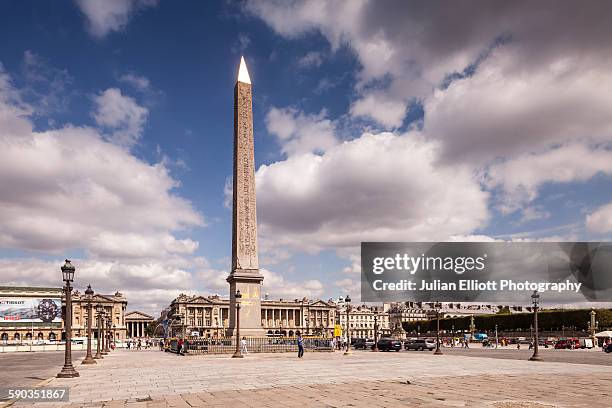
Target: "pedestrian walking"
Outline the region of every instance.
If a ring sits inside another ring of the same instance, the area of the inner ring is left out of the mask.
[[[247,346],[246,337],[243,337],[241,341],[241,349],[242,353],[247,354],[248,354]]]
[[[302,358],[304,353],[303,339],[300,332],[297,337],[298,353],[298,358]]]

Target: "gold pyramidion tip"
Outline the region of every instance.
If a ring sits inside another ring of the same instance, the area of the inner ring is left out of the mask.
[[[242,55],[238,74],[238,82],[242,82],[244,83],[251,84],[250,76],[249,75],[245,61],[243,56]]]

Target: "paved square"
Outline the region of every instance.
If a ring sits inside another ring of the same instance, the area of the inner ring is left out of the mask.
[[[612,406],[612,366],[547,362],[535,363],[522,360],[497,359],[451,355],[435,356],[429,353],[410,352],[388,353],[357,352],[348,357],[338,353],[307,353],[302,361],[293,354],[251,354],[243,359],[231,359],[228,355],[183,357],[156,351],[133,352],[116,349],[96,366],[76,366],[82,377],[74,379],[53,379],[45,386],[54,387],[70,386],[70,407],[225,407],[229,406],[262,407],[325,407],[485,406],[505,408],[518,407],[573,407]],[[34,406],[53,406],[50,402]],[[32,405],[18,402],[17,406]]]

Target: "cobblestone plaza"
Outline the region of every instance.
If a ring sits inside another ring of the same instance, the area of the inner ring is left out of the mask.
[[[415,352],[385,353],[355,352],[350,357],[339,353],[307,353],[303,360],[298,360],[293,353],[251,354],[243,359],[231,359],[226,356],[199,356],[183,357],[156,351],[131,352],[117,349],[93,366],[76,366],[82,376],[77,379],[51,379],[43,387],[70,387],[70,403],[16,403],[17,406],[124,407],[222,407],[233,406],[256,407],[416,407],[463,406],[518,407],[574,407],[611,406],[612,396],[609,385],[612,380],[612,366],[550,362],[535,363],[526,361],[450,355],[439,356]]]

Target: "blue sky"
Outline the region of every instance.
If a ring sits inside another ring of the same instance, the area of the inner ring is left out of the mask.
[[[0,10],[0,134],[3,145],[0,210],[0,268],[5,284],[58,285],[61,259],[75,257],[82,287],[90,282],[102,292],[124,290],[132,307],[155,313],[180,292],[225,293],[231,246],[231,211],[226,205],[232,166],[233,92],[239,58],[244,53],[254,88],[254,115],[261,263],[265,275],[264,290],[274,297],[334,297],[347,292],[356,297],[360,240],[406,241],[496,239],[609,240],[612,232],[612,99],[610,95],[612,50],[606,38],[609,5],[595,2],[581,10],[585,20],[574,20],[571,8],[553,11],[546,6],[519,2],[502,10],[482,5],[460,8],[402,2],[383,8],[368,1],[324,2],[179,2],[146,0],[80,1],[1,3]]]

